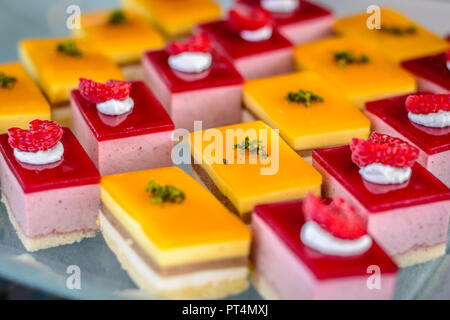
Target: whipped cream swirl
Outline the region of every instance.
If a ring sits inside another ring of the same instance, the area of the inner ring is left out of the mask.
[[[372,241],[371,236],[365,235],[357,239],[341,239],[334,236],[322,228],[314,221],[307,221],[303,226],[300,234],[301,240],[307,246],[324,254],[345,257],[358,255],[362,254],[372,247]]]
[[[124,114],[128,112],[132,109],[134,105],[134,100],[130,97],[128,97],[122,100],[111,99],[104,102],[98,103],[96,106],[98,111],[103,114],[108,115],[114,116],[115,115],[120,115]]]
[[[294,11],[298,8],[299,4],[299,0],[261,0],[261,6],[266,10],[270,12],[277,13],[290,13]]]
[[[240,32],[240,37],[248,41],[255,42],[266,40],[270,39],[272,35],[273,31],[273,30],[272,26],[265,26],[261,28],[256,30],[244,30]]]
[[[185,52],[175,55],[171,55],[168,60],[168,63],[171,68],[178,71],[188,73],[199,73],[209,69],[212,63],[212,57],[210,53],[204,52]]]
[[[387,165],[376,163],[371,164],[360,168],[359,172],[364,180],[377,184],[399,184],[408,181],[411,175],[412,171],[410,167],[400,168],[394,167]]]
[[[22,151],[16,148],[14,150],[14,155],[17,160],[24,163],[35,165],[41,165],[53,163],[61,160],[63,156],[64,152],[64,148],[62,143],[58,142],[53,148],[46,150],[40,150],[36,152],[32,152]]]
[[[440,111],[432,113],[424,114],[419,114],[408,112],[408,116],[409,120],[413,122],[424,126],[436,128],[442,128],[450,126],[450,111],[438,110]]]

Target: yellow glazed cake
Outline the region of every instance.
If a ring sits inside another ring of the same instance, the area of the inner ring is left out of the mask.
[[[304,151],[334,145],[347,144],[355,137],[366,139],[370,131],[370,122],[355,105],[341,95],[336,89],[329,85],[323,77],[311,71],[306,71],[274,77],[249,81],[244,84],[244,102],[247,109],[258,118],[266,122],[271,128],[279,128],[281,137],[296,151]],[[317,96],[319,101],[311,101],[304,98],[308,91]]]
[[[398,63],[402,61],[428,55],[442,52],[450,47],[449,43],[442,39],[414,21],[388,8],[381,8],[380,13],[380,29],[374,28],[370,30],[367,26],[368,19],[372,22],[371,14],[362,13],[342,18],[336,21],[333,27],[334,31],[339,35],[353,37],[359,39],[371,47],[380,51],[393,62]]]
[[[0,77],[7,77],[13,80],[8,80],[8,84],[2,81],[3,86],[0,83],[0,133],[5,133],[10,127],[18,127],[28,129],[28,123],[35,119],[50,120],[50,106],[38,87],[19,63],[8,63],[6,64],[0,64]]]
[[[102,177],[101,186],[102,209],[100,215],[100,223],[106,242],[118,258],[122,266],[139,287],[158,297],[179,298],[215,298],[237,293],[248,287],[248,259],[251,235],[249,229],[223,206],[218,200],[196,181],[177,167],[161,168]],[[147,187],[153,185],[168,186],[184,193],[177,201],[154,201],[166,198],[158,198]]]
[[[219,19],[221,16],[221,8],[215,1],[211,0],[126,0],[122,0],[123,7],[128,10],[132,10],[140,14],[156,25],[159,28],[169,37],[177,37],[189,34],[195,25],[201,23]]]
[[[322,181],[321,175],[308,163],[293,150],[276,133],[262,121],[255,121],[190,133],[190,139],[193,175],[199,180],[220,200],[232,211],[239,215],[245,222],[249,222],[251,218],[251,213],[255,205],[302,198],[309,192],[319,195]],[[246,143],[249,147],[245,148]]]
[[[415,91],[416,85],[414,77],[398,66],[387,60],[383,55],[360,42],[355,39],[343,38],[329,38],[322,40],[298,46],[295,49],[294,56],[297,69],[302,70],[312,70],[321,74],[332,85],[336,86],[337,90],[350,99],[361,109],[364,107],[365,102]]]

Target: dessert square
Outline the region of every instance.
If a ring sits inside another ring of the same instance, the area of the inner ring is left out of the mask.
[[[277,29],[272,27],[272,21],[269,15],[256,6],[248,6],[242,4],[231,10],[229,14],[228,20],[217,21],[199,25],[197,30],[206,34],[212,39],[219,51],[226,55],[233,63],[235,67],[245,79],[261,78],[293,71],[293,47],[292,43],[279,33]],[[247,24],[253,24],[261,27],[258,29],[247,30],[243,29]],[[262,16],[258,21],[251,21],[253,16]],[[239,22],[241,18],[245,22]]]
[[[127,10],[134,11],[143,16],[149,20],[169,37],[173,38],[183,36],[191,33],[194,26],[201,23],[215,20],[221,18],[221,8],[215,1],[211,0],[129,0],[123,0],[122,5]]]
[[[419,90],[428,91],[436,93],[450,93],[450,72],[446,56],[446,53],[439,53],[439,54],[408,60],[401,63],[402,67],[414,75],[416,78]]]
[[[146,52],[142,59],[144,78],[146,82],[170,115],[176,128],[183,128],[193,132],[195,120],[201,120],[203,128],[209,128],[237,123],[241,121],[241,108],[243,79],[228,59],[221,54],[214,50],[204,53],[188,52],[171,55],[167,50],[150,51]],[[207,55],[211,58],[209,68],[197,72],[183,72],[172,67],[169,63],[170,58],[187,54],[200,55]]]
[[[414,77],[398,66],[391,63],[376,51],[371,49],[363,43],[353,39],[339,38],[329,38],[322,40],[298,46],[297,46],[294,53],[297,69],[304,69],[316,71],[326,78],[329,82],[336,86],[344,95],[350,99],[362,110],[365,102],[391,96],[415,91],[416,86]]]
[[[269,12],[274,20],[278,31],[285,37],[294,44],[299,44],[308,42],[332,35],[332,26],[335,19],[331,11],[310,1],[300,0],[240,0],[238,1],[252,5],[258,5]]]
[[[249,223],[251,219],[251,213],[255,205],[301,198],[310,192],[319,195],[321,186],[321,176],[316,170],[293,150],[268,126],[261,121],[255,121],[191,133],[190,137],[191,155],[192,159],[191,164],[193,175],[200,181],[223,203],[233,212],[237,214],[244,222]]]
[[[254,212],[252,220],[253,244],[251,259],[254,266],[252,276],[253,284],[261,295],[268,299],[388,299],[392,298],[395,285],[397,266],[376,242],[372,242],[366,252],[352,256],[346,257],[320,252],[308,246],[301,238],[306,222],[303,206],[304,200],[290,201],[256,206]],[[374,265],[377,266],[381,283],[378,290],[369,287]]]
[[[123,79],[123,75],[119,67],[109,58],[99,52],[90,44],[84,40],[64,38],[43,38],[39,39],[28,39],[22,40],[19,44],[19,55],[22,63],[28,73],[39,85],[51,104],[52,110],[52,119],[60,123],[70,125],[70,108],[69,103],[70,91],[76,88],[80,77],[92,78],[97,81],[105,81],[111,79],[119,80]]]
[[[61,142],[64,152],[61,160],[48,164],[35,164],[25,163],[16,159],[15,152],[8,142],[8,134],[0,134],[0,180],[2,187],[2,201],[5,205],[11,222],[15,229],[23,245],[27,251],[33,251],[81,241],[83,238],[95,236],[99,229],[96,222],[100,203],[100,176],[96,168],[72,133],[68,128],[63,128]]]
[[[244,103],[247,109],[258,118],[267,123],[270,127],[279,129],[281,137],[296,151],[304,155],[306,151],[311,155],[311,150],[320,147],[345,144],[349,143],[353,137],[367,138],[370,132],[370,122],[354,104],[341,96],[339,92],[329,85],[323,77],[311,71],[307,71],[263,79],[251,80],[244,84]],[[311,98],[305,99],[306,92],[310,92]]]
[[[23,128],[27,127],[29,122],[34,119],[50,119],[50,106],[40,90],[19,63],[9,63],[5,64],[0,64],[0,99],[1,103],[0,108],[0,133],[6,133],[9,128],[14,127],[19,127]]]
[[[118,10],[92,12],[83,14],[81,20],[81,28],[74,31],[76,35],[86,39],[100,51],[117,63],[120,64],[126,80],[133,80],[142,79],[142,73],[140,66],[140,59],[145,50],[159,49],[164,46],[165,41],[161,33],[144,18],[133,12],[117,9]]]
[[[187,299],[197,299],[216,298],[238,293],[248,287],[248,259],[251,235],[250,230],[224,207],[218,200],[186,173],[174,166],[102,177],[101,186],[102,208],[100,215],[100,223],[103,234],[108,245],[116,255],[122,266],[139,287],[164,298]],[[167,197],[163,194],[153,190],[168,190]]]
[[[401,267],[424,262],[445,254],[450,206],[450,190],[420,164],[415,162],[411,169],[411,176],[407,182],[399,184],[380,184],[369,182],[363,179],[359,172],[359,167],[352,162],[352,154],[349,145],[319,149],[313,151],[313,165],[322,174],[324,195],[330,197],[342,197],[359,211],[367,215],[369,232],[374,238],[396,262]]]
[[[357,38],[362,41],[367,45],[381,52],[392,61],[399,64],[401,61],[420,57],[441,52],[447,49],[449,45],[445,40],[434,34],[421,25],[397,12],[388,8],[381,8],[380,13],[380,29],[375,28],[369,29],[367,25],[370,14],[362,13],[357,14],[339,19],[335,23],[333,27],[334,31],[339,35]]]
[[[440,128],[436,127],[428,127],[411,121],[408,117],[408,111],[404,105],[409,95],[403,95],[366,103],[365,113],[371,121],[373,129],[380,132],[403,139],[419,149],[420,153],[417,161],[428,170],[448,186],[450,186],[450,126]]]
[[[129,96],[134,102],[133,108],[129,111],[119,115],[109,115],[98,110],[98,106],[83,96],[79,89],[72,91],[71,97],[72,117],[73,130],[82,145],[102,175],[107,175],[131,171],[135,171],[172,165],[171,152],[173,144],[172,137],[174,126],[168,114],[145,84],[141,81],[132,81]]]

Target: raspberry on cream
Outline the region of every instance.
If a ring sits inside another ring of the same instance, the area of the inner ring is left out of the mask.
[[[381,134],[377,132],[373,132],[368,140],[358,139],[354,138],[350,145],[352,153],[352,161],[360,167],[360,173],[364,180],[378,184],[397,184],[407,182],[411,175],[411,169],[419,155],[419,150],[405,141],[387,135]]]
[[[405,102],[405,106],[408,112],[408,117],[410,121],[424,126],[436,128],[444,128],[450,126],[450,94],[423,94],[421,95],[412,95],[408,96]]]
[[[273,22],[269,12],[259,7],[242,4],[237,4],[229,11],[228,18],[228,23],[231,29],[240,35],[240,37],[248,41],[255,42],[267,40],[272,37],[273,29]]]

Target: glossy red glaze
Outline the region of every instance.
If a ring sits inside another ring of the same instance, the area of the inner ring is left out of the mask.
[[[447,187],[417,162],[413,166],[410,180],[406,183],[399,186],[393,185],[380,185],[371,183],[364,180],[359,173],[359,167],[352,162],[351,157],[351,151],[348,145],[318,149],[313,151],[313,161],[319,164],[363,205],[369,213],[376,213],[399,208],[408,207],[439,201],[450,200],[450,189]]]
[[[14,155],[13,150],[8,143],[8,134],[0,134],[0,151],[6,162],[9,168],[17,179],[25,193],[29,193],[54,189],[70,187],[89,184],[96,184],[100,182],[100,175],[97,169],[69,128],[63,127],[63,135],[60,141],[64,147],[64,152],[63,159],[59,162],[53,164],[43,165],[34,165],[24,164],[17,161]]]
[[[402,67],[412,73],[416,76],[423,78],[436,84],[450,91],[450,70],[447,69],[446,62],[445,53],[440,53],[442,54],[433,55],[410,60],[404,61],[401,63]]]
[[[427,154],[430,155],[450,150],[450,128],[433,128],[427,127],[411,122],[408,118],[408,112],[405,107],[405,101],[408,95],[394,97],[368,102],[365,107],[367,111],[375,115],[412,142]]]
[[[240,84],[243,84],[243,78],[228,59],[215,51],[212,52],[212,63],[209,69],[199,74],[192,74],[180,72],[172,69],[168,63],[169,53],[165,50],[159,50],[157,51],[149,51],[144,54],[143,59],[147,59],[152,65],[161,78],[172,93],[203,89],[217,87]]]
[[[275,20],[276,25],[281,26],[303,22],[332,15],[331,11],[330,11],[325,8],[313,3],[303,0],[301,0],[298,8],[294,12],[290,13],[271,13],[272,18]],[[260,0],[239,0],[239,2],[248,4],[253,5],[260,5]]]
[[[277,50],[289,48],[293,47],[292,43],[281,35],[278,31],[274,30],[271,38],[263,41],[253,42],[242,39],[239,35],[230,29],[226,21],[218,21],[199,25],[198,30],[207,34],[221,51],[234,61],[240,58],[261,54]]]
[[[97,111],[96,104],[90,102],[83,97],[79,90],[73,90],[71,94],[72,99],[75,105],[73,106],[78,108],[84,119],[98,141],[114,139],[170,130],[174,130],[174,125],[171,119],[165,110],[147,86],[141,81],[133,81],[130,96],[134,101],[134,107],[129,113],[117,116],[104,115]]]
[[[394,273],[398,270],[396,265],[375,241],[370,249],[363,254],[352,257],[342,257],[325,255],[305,245],[301,242],[300,235],[301,229],[305,221],[304,215],[302,209],[302,201],[292,201],[288,202],[283,202],[256,206],[254,213],[264,221],[279,237],[286,245],[289,249],[319,280],[323,280],[335,278],[357,276],[367,276],[367,268],[371,265],[379,265],[382,274],[389,274]]]

